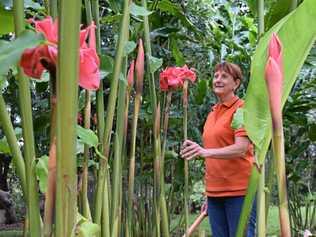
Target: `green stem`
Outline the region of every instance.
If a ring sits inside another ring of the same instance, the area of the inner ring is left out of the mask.
[[[45,195],[44,219],[44,229],[43,227],[44,236],[50,237],[52,232],[53,219],[55,206],[56,184],[56,152],[55,150],[53,154],[52,152],[54,148],[56,151],[56,122],[57,117],[56,110],[56,94],[55,90],[56,86],[56,82],[55,78],[50,75],[51,83],[51,93],[50,97],[51,103],[51,113],[50,142],[50,153],[48,165],[48,174],[47,189]]]
[[[155,80],[154,73],[150,73],[150,67],[149,63],[147,63],[147,72],[146,74],[148,78],[149,76],[149,85],[150,89],[151,103],[153,111],[153,115],[156,113],[154,112],[157,106],[157,98],[155,88]],[[144,32],[145,46],[146,58],[147,62],[149,62],[149,59],[152,55],[151,45],[150,36],[150,28],[149,23],[148,16],[144,16],[143,18],[144,22]],[[147,0],[142,0],[142,4],[145,9],[147,9]]]
[[[6,105],[1,92],[0,93],[0,123],[5,135],[11,151],[13,159],[12,160],[21,183],[23,195],[26,202],[27,204],[27,189],[26,180],[25,169],[25,165],[21,151],[19,147],[17,139],[14,130],[13,126],[11,122],[10,117],[7,111]]]
[[[141,102],[141,94],[136,94],[135,98],[134,107],[134,112],[132,126],[132,137],[130,155],[129,175],[128,196],[128,204],[127,219],[128,223],[127,228],[128,226],[127,236],[131,237],[132,235],[132,224],[133,226],[132,210],[134,195],[134,189],[135,169],[135,160],[136,144],[137,126],[139,113]]]
[[[88,196],[88,175],[89,169],[88,171],[89,153],[89,146],[85,144],[84,149],[84,161],[83,165],[82,186],[81,194],[82,202],[82,206],[83,216],[90,220],[92,219],[89,205]],[[89,90],[85,90],[85,99],[86,99],[84,111],[84,126],[86,129],[90,129],[91,108],[91,94]]]
[[[161,188],[160,182],[161,178],[161,161],[160,163],[161,155],[160,133],[160,105],[158,102],[158,106],[155,110],[156,114],[155,113],[154,134],[154,147],[155,151],[154,170],[154,213],[153,211],[155,222],[155,232],[154,236],[159,237],[160,237],[160,220],[161,222],[160,215],[160,202],[161,194],[160,196]]]
[[[168,91],[167,97],[164,115],[164,125],[163,123],[164,129],[164,134],[162,150],[161,155],[161,171],[160,175],[161,179],[160,178],[161,188],[161,194],[160,203],[162,219],[162,224],[163,236],[169,237],[169,228],[168,213],[167,209],[165,193],[164,176],[164,172],[165,152],[167,140],[167,136],[168,126],[170,107],[171,103],[172,91]]]
[[[50,16],[52,16],[53,19],[57,18],[58,14],[58,5],[57,0],[49,0],[49,12],[48,12]]]
[[[108,164],[108,160],[110,145],[110,137],[112,129],[114,114],[115,107],[116,103],[118,82],[121,71],[121,69],[123,58],[123,51],[126,41],[126,36],[128,31],[129,25],[129,0],[124,0],[124,9],[123,18],[121,26],[121,30],[119,38],[118,46],[116,54],[114,70],[113,75],[111,82],[111,86],[108,104],[107,109],[107,114],[104,132],[103,135],[103,152],[105,159],[100,160],[100,165],[97,186],[95,204],[94,223],[100,224],[102,207],[103,193],[103,188],[108,179],[105,175]],[[104,212],[108,212],[109,209],[107,208]],[[109,206],[107,203],[103,205]]]
[[[98,189],[103,193],[102,205],[102,209],[94,212],[94,216],[99,216],[102,210],[104,210],[102,216],[101,235],[105,237],[110,236],[109,212],[105,210],[109,210],[109,196],[108,183],[104,181],[108,179],[108,171],[109,170],[105,169],[103,180],[102,188]],[[101,79],[99,88],[96,93],[97,115],[97,128],[99,141],[103,140],[104,126],[105,128],[104,121],[105,114],[104,109],[104,97],[103,82]],[[99,56],[101,55],[101,40],[100,31],[99,8],[99,0],[92,0],[92,13],[96,26],[96,49]],[[104,150],[102,144],[100,144],[100,150]]]
[[[291,9],[290,7],[291,11],[292,11],[296,9],[298,4],[298,1],[296,0],[291,0]]]
[[[288,206],[287,190],[286,181],[285,160],[284,147],[284,142],[283,127],[279,128],[281,129],[275,129],[273,132],[273,138],[272,140],[274,156],[276,160],[277,180],[278,184],[279,204],[279,216],[280,220],[281,236],[283,237],[287,237],[291,236],[290,223],[289,219]]]
[[[264,162],[262,163],[261,174],[259,179],[259,183],[257,195],[257,229],[258,237],[266,237],[265,207],[265,164]],[[258,0],[258,42],[260,38],[264,33],[264,0]]]
[[[164,128],[163,132],[164,136],[163,139],[162,154],[161,158],[162,164],[162,171],[164,174],[164,165],[165,153],[167,141],[167,135],[168,127],[169,115],[171,103],[172,93],[172,91],[169,91],[167,94],[167,98],[164,113],[164,125],[163,123]]]
[[[268,161],[268,172],[266,188],[267,188],[266,197],[265,202],[266,200],[265,208],[266,206],[265,217],[267,223],[269,210],[270,200],[272,194],[272,190],[274,182],[275,170],[274,162],[271,156],[272,155],[268,155],[269,160]]]
[[[103,86],[103,82],[101,79],[100,84],[100,86],[97,92],[96,98],[97,102],[97,125],[98,135],[100,142],[103,138],[104,126],[104,105]],[[92,0],[92,13],[96,26],[96,49],[99,56],[101,55],[101,41],[100,30],[99,9],[99,5],[98,0]]]
[[[186,237],[187,235],[189,219],[189,202],[188,204],[189,192],[188,188],[189,172],[188,161],[186,160],[184,160],[184,176],[185,181],[184,188],[184,201],[185,219],[185,223]],[[184,137],[184,141],[187,140],[187,133],[188,113],[188,81],[187,79],[184,83],[183,88],[183,127]]]
[[[19,95],[21,114],[23,132],[24,144],[25,172],[26,177],[28,201],[27,205],[29,217],[29,230],[33,237],[41,236],[41,222],[39,206],[38,191],[37,182],[33,167],[34,167],[36,154],[35,153],[33,128],[32,107],[29,79],[24,76],[22,71],[20,67],[18,67],[18,79]],[[14,15],[15,31],[17,36],[19,36],[25,28],[24,25],[24,6],[23,1],[14,0],[13,5],[14,11]]]
[[[112,229],[111,236],[114,237],[119,236],[119,230],[120,204],[121,176],[122,159],[123,155],[122,151],[124,140],[123,142],[125,123],[125,108],[126,88],[127,81],[125,77],[125,80],[119,80],[118,99],[117,107],[116,128],[114,146],[114,150],[113,173],[113,193],[112,191],[113,199],[111,213],[112,222],[111,223]],[[123,70],[123,75],[127,74],[126,73],[126,62],[124,62]]]
[[[89,172],[88,168],[89,156],[89,147],[86,143],[84,146],[84,160],[83,164],[82,185],[81,195],[82,207],[82,212],[83,216],[90,220],[92,219],[91,217],[91,213],[89,205],[88,196],[88,178]],[[91,93],[89,90],[85,90],[85,97],[84,118],[84,126],[86,129],[90,129],[91,107]],[[92,22],[92,16],[90,0],[85,0],[85,8],[87,24],[90,25]]]
[[[73,236],[75,228],[77,211],[77,175],[76,152],[76,130],[77,118],[78,100],[77,96],[78,92],[79,62],[79,41],[80,17],[81,1],[71,0],[60,0],[60,6],[59,37],[60,38],[58,46],[59,50],[58,58],[57,77],[57,132],[57,182],[56,205],[56,227],[55,236]]]

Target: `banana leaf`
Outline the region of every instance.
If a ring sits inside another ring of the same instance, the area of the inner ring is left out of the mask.
[[[271,118],[269,109],[268,96],[264,77],[264,73],[267,57],[267,47],[272,33],[276,32],[281,40],[283,45],[283,55],[284,77],[282,100],[282,106],[284,106],[293,85],[301,68],[315,41],[316,35],[316,28],[308,26],[316,20],[316,5],[314,0],[305,0],[297,9],[283,18],[268,31],[263,36],[259,42],[252,61],[250,80],[246,94],[244,110],[244,125],[249,137],[254,144],[259,165],[263,163],[271,139],[272,127]],[[243,236],[243,231],[249,215],[256,190],[260,171],[256,166],[254,166],[250,180],[245,201],[240,220],[238,229],[237,236]]]

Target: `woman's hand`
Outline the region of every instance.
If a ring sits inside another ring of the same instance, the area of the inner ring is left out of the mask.
[[[182,147],[180,153],[181,157],[184,159],[189,160],[193,159],[198,156],[205,157],[206,151],[207,150],[203,148],[198,144],[190,140],[186,140],[182,145]]]
[[[201,209],[201,213],[205,215],[206,217],[208,214],[208,209],[207,200],[202,204]]]

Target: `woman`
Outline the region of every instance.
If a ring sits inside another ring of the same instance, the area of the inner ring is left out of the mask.
[[[231,124],[234,114],[238,108],[242,107],[244,102],[234,94],[242,81],[242,73],[240,67],[233,63],[223,62],[215,66],[214,78],[212,83],[213,91],[218,98],[218,102],[212,109],[208,116],[204,126],[203,137],[203,147],[192,141],[188,140],[184,141],[180,154],[185,159],[190,160],[199,156],[205,158],[205,185],[207,200],[207,212],[212,231],[214,237],[235,237],[244,198],[248,185],[248,181],[253,163],[253,147],[243,127],[235,130],[231,128]],[[253,207],[247,232],[247,237],[251,237],[255,236],[255,220],[256,216],[255,209]]]

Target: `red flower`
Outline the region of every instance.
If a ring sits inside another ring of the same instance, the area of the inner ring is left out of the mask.
[[[53,22],[52,17],[48,17],[43,20],[38,21],[32,20],[31,21],[35,26],[35,30],[44,34],[47,41],[47,43],[31,49],[26,49],[22,55],[20,65],[23,69],[26,75],[40,80],[42,74],[45,69],[51,73],[56,72],[58,45],[58,26],[57,21]],[[100,62],[95,48],[95,25],[93,23],[85,29],[80,31],[80,47],[79,51],[80,57],[80,65],[79,85],[85,89],[94,90],[98,89],[100,82],[100,75],[99,68]],[[87,37],[89,37],[89,46],[86,42]]]
[[[180,88],[183,86],[183,82],[188,79],[189,80],[193,82],[196,80],[196,75],[194,71],[189,69],[185,64],[183,67],[168,67],[163,71],[160,74],[160,89],[163,91],[167,91],[170,89],[175,89]]]
[[[270,109],[272,117],[273,127],[276,128],[282,126],[282,113],[281,109],[282,87],[283,79],[282,56],[282,45],[279,39],[274,32],[271,39],[269,43],[268,54],[268,58],[265,70],[265,78],[267,86],[269,97]]]

